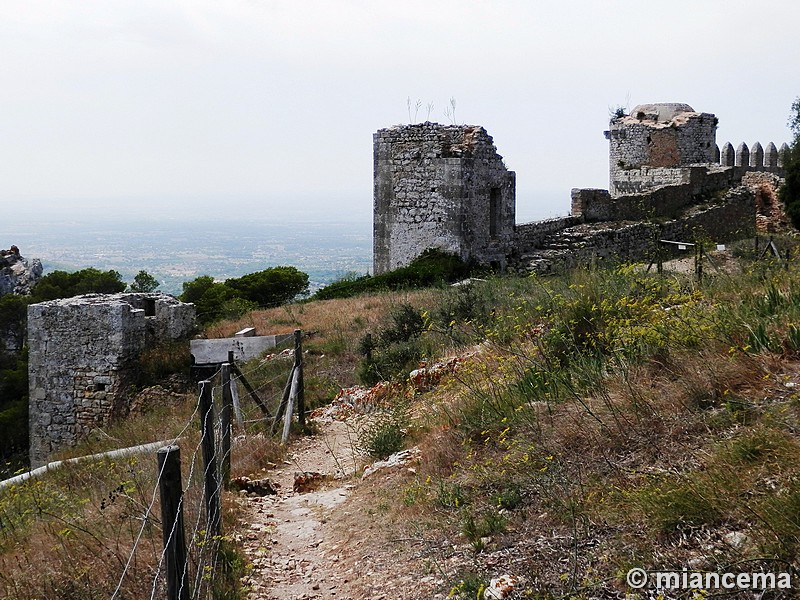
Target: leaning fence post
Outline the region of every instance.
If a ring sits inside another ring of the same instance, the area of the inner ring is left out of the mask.
[[[702,282],[703,276],[703,247],[701,242],[695,242],[695,267],[696,277],[698,282]]]
[[[290,433],[293,409],[295,402],[297,398],[299,378],[299,372],[297,369],[293,369],[293,376],[291,384],[289,399],[286,406],[286,410],[284,416],[284,425],[281,443],[285,445],[288,442]]]
[[[281,399],[281,401],[276,412],[271,425],[270,434],[274,435],[277,429],[278,424],[283,415],[290,397],[292,381],[294,381],[295,367],[293,365],[290,371]]]
[[[305,413],[304,390],[303,364],[302,351],[302,333],[300,329],[294,330],[294,343],[295,347],[294,356],[294,364],[297,371],[297,404],[298,420],[301,427],[305,429]]]
[[[243,427],[244,423],[237,386],[235,382],[233,382],[230,388],[232,397],[234,414],[236,422],[239,427]],[[228,351],[228,363],[233,371],[235,367],[234,356],[234,351]]]
[[[204,466],[204,483],[206,510],[208,524],[207,531],[210,536],[220,536],[221,530],[220,487],[215,456],[214,427],[214,416],[212,392],[212,386],[210,381],[206,380],[199,383],[200,391],[200,412],[202,441],[202,451]]]
[[[164,546],[167,582],[167,600],[189,600],[187,553],[185,541],[182,501],[182,487],[180,457],[180,450],[177,445],[163,447],[157,451],[162,522],[162,533]]]
[[[223,363],[221,367],[222,391],[222,403],[220,411],[221,435],[221,450],[220,473],[222,482],[224,489],[228,489],[230,483],[231,469],[231,420],[233,405],[233,400],[231,390],[231,369],[229,363]]]

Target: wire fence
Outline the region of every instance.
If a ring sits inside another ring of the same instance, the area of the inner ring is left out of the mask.
[[[282,440],[285,444],[295,407],[301,423],[304,412],[301,333],[297,330],[292,364],[281,361],[266,366],[258,363],[242,372],[236,364],[224,363],[212,377],[200,382],[192,412],[176,433],[157,450],[152,444],[128,449],[126,455],[107,453],[65,465],[44,479],[27,478],[0,489],[0,596],[15,598],[105,597],[114,600],[141,598],[183,600],[219,597],[231,583],[231,542],[226,534],[223,515],[232,512],[235,495],[224,493],[230,484],[232,459],[239,453],[258,452],[247,446],[256,437],[270,442],[282,416],[286,424]],[[47,573],[33,587],[13,575],[25,573],[25,563],[37,560],[29,551],[16,556],[3,550],[20,543],[35,530],[59,540],[42,559],[68,566],[72,560],[72,571]],[[76,486],[76,479],[91,485],[105,479],[122,482],[108,494],[61,502],[52,498],[67,498],[60,485]],[[247,385],[254,393],[239,398],[238,386],[255,379],[256,385]],[[76,555],[94,553],[95,566]],[[36,530],[33,521],[56,523]]]

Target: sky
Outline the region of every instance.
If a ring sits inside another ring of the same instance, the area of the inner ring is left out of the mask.
[[[608,142],[603,138],[611,109],[655,102],[682,102],[719,117],[718,144],[790,141],[787,125],[791,103],[800,93],[798,81],[800,3],[795,0],[701,0],[664,2],[573,0],[546,2],[527,0],[335,0],[0,0],[0,220],[61,213],[249,218],[288,214],[306,216],[336,214],[372,218],[372,133],[383,127],[426,120],[481,125],[487,129],[509,168],[516,170],[518,222],[568,213],[571,187],[608,187]]]

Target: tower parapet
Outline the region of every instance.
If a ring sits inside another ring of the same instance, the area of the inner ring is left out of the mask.
[[[718,120],[713,114],[696,112],[689,104],[675,103],[637,105],[628,115],[612,118],[609,130],[604,133],[610,144],[610,192],[613,197],[629,193],[640,193],[656,187],[683,183],[683,175],[674,169],[693,165],[714,163],[716,147],[715,136]]]

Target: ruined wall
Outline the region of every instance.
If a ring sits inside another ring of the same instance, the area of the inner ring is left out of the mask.
[[[668,239],[692,243],[698,241],[722,242],[754,235],[756,222],[754,192],[746,186],[738,186],[711,203],[691,207],[676,218],[662,221],[643,220],[637,222],[603,221],[569,226],[551,233],[541,241],[539,248],[521,248],[527,252],[525,268],[539,274],[548,274],[597,262],[628,261],[648,261],[655,258],[657,239]],[[602,190],[580,190],[585,191],[606,192]]]
[[[582,219],[578,216],[569,216],[565,217],[560,217],[529,223],[516,225],[516,238],[514,248],[515,253],[519,255],[523,255],[542,246],[546,239],[550,236],[569,227],[579,224]]]
[[[613,196],[629,193],[638,193],[657,186],[685,183],[677,168],[695,164],[709,164],[715,161],[716,144],[715,139],[717,120],[713,114],[696,112],[689,105],[674,103],[639,105],[632,110],[631,114],[611,119],[609,130],[605,134],[610,143],[610,191]]]
[[[641,193],[612,196],[609,191],[598,189],[573,189],[571,193],[571,213],[587,222],[659,219],[672,218],[691,206],[710,201],[723,192],[738,185],[747,173],[748,169],[716,167],[711,165],[689,167],[681,170],[685,173],[684,182],[674,185],[664,185]]]
[[[447,126],[427,122],[383,129],[374,134],[374,273],[377,274],[406,265],[428,248],[435,247],[459,255],[462,259],[503,266],[513,244],[515,216],[515,174],[505,168],[491,137],[481,126]]]
[[[105,425],[128,412],[126,389],[135,375],[136,358],[147,347],[161,342],[186,338],[194,331],[194,305],[180,303],[170,295],[157,294],[94,294],[30,305],[28,311],[30,460],[32,468],[44,464],[52,453],[75,444],[95,428]]]

